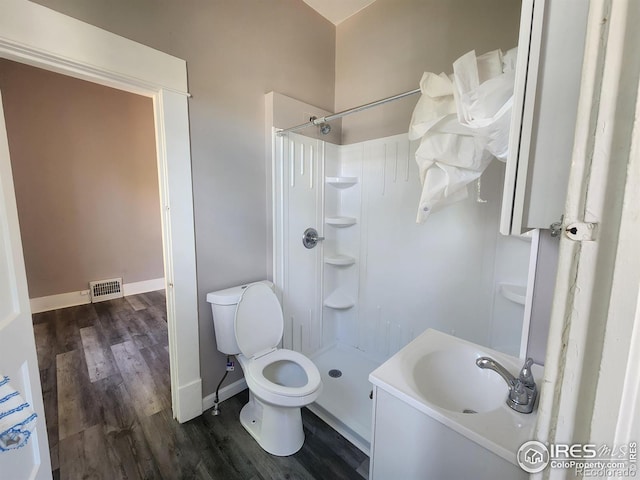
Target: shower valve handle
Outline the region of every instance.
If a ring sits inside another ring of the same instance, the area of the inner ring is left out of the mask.
[[[320,237],[316,229],[314,228],[308,228],[303,232],[302,242],[305,248],[310,249],[314,248],[318,243],[320,241],[324,240],[324,237]]]

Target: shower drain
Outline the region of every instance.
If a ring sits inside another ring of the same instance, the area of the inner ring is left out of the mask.
[[[330,371],[329,369],[328,375],[333,378],[338,378],[342,376],[342,374],[341,370],[337,369],[331,369]]]

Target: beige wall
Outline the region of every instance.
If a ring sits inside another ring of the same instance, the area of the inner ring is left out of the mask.
[[[200,330],[201,366],[204,395],[212,393],[224,371],[224,357],[215,350],[211,309],[205,298],[207,292],[270,276],[270,205],[267,199],[267,184],[270,180],[265,157],[265,93],[276,91],[328,110],[334,106],[335,27],[300,0],[38,0],[37,3],[186,60],[191,97],[189,106],[192,158]],[[240,377],[238,370],[228,377],[227,383]]]
[[[164,277],[152,99],[127,93],[5,60],[0,58],[0,89],[2,93],[30,296],[34,298],[88,289],[88,281],[119,277],[129,283]]]
[[[463,54],[475,48],[478,54],[498,48],[505,50],[515,46],[518,40],[520,0],[378,0],[362,11],[338,25],[336,31],[336,56],[335,111],[339,111],[416,88],[424,71],[452,73],[452,62]],[[406,132],[413,108],[418,99],[418,95],[344,118],[342,143],[346,144]]]

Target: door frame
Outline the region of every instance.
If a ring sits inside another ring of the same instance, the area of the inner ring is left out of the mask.
[[[200,373],[195,245],[188,107],[187,73],[185,61],[25,0],[3,0],[0,9],[0,57],[99,84],[148,97],[153,100],[160,199],[165,286],[167,294],[167,315],[173,416],[181,423],[202,414],[202,385]]]
[[[640,96],[640,60],[634,54],[640,34],[635,27],[640,19],[640,7],[635,0],[591,0],[576,129],[564,221],[564,225],[591,223],[598,225],[593,240],[577,241],[561,236],[558,269],[535,437],[539,441],[551,443],[590,443],[620,447],[638,439],[640,431],[640,375],[637,367],[640,356],[640,260],[636,247],[640,241]],[[548,469],[533,478],[574,478],[568,469]]]

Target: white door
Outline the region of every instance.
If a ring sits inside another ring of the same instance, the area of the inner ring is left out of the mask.
[[[10,383],[34,409],[38,416],[35,429],[27,444],[21,448],[0,452],[0,480],[50,479],[52,475],[44,413],[43,402],[29,300],[13,183],[2,101],[0,94],[0,373],[10,377]]]

